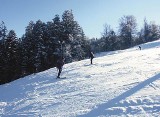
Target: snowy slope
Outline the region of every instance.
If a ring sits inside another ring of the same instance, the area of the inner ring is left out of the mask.
[[[10,83],[6,84],[0,86],[0,116],[5,117],[64,117],[92,117],[125,116],[135,116],[156,117],[160,117],[160,49],[160,40],[152,42],[142,45],[142,49],[141,51],[136,47],[121,51],[116,51],[114,52],[97,54],[95,59],[93,61],[94,65],[90,65],[89,59],[77,62],[70,63],[65,65],[62,73],[62,77],[68,77],[65,79],[55,79],[58,71],[54,68],[38,73],[27,76],[23,78]]]

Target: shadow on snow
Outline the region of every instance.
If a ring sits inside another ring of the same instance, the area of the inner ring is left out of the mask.
[[[111,100],[110,100],[106,103],[102,104],[98,106],[94,109],[89,112],[89,113],[82,115],[78,116],[81,117],[87,117],[85,116],[90,117],[94,117],[100,115],[106,115],[108,114],[105,110],[112,107],[122,100],[130,96],[143,88],[153,82],[159,79],[160,77],[160,73],[140,83],[136,86],[125,92]]]

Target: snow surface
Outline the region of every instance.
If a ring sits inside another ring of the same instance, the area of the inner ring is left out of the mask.
[[[142,50],[140,50],[136,47],[121,51],[117,51],[106,53],[101,53],[96,55],[96,58],[93,59],[93,65],[90,65],[90,60],[88,59],[77,62],[74,62],[66,65],[65,63],[61,78],[66,77],[66,79],[56,79],[57,72],[56,68],[52,68],[48,70],[38,73],[30,75],[7,84],[1,85],[0,88],[0,116],[5,117],[104,117],[113,116],[131,117],[135,116],[150,117],[160,117],[160,49],[160,40],[152,42],[142,45]]]

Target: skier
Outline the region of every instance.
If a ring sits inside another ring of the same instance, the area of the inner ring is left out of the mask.
[[[92,63],[92,59],[93,61],[94,56],[93,52],[90,51],[89,53],[89,57],[91,61],[91,65]]]
[[[61,74],[64,63],[64,57],[60,57],[57,61],[56,66],[58,70],[58,74],[57,78],[60,78],[60,74]]]
[[[139,46],[140,51],[141,50],[141,46]]]

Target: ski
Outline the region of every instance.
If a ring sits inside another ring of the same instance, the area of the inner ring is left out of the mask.
[[[66,79],[66,77],[58,77],[60,78],[57,77],[56,79]]]

